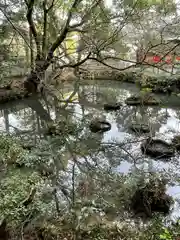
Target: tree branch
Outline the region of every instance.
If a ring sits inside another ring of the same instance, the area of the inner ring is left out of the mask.
[[[70,68],[74,68],[79,66],[86,62],[89,58],[90,59],[91,52],[86,56],[88,57],[86,57],[82,60],[81,61],[74,64],[68,64],[58,67],[61,69],[69,67]]]
[[[52,2],[50,6],[47,10],[48,12],[53,8],[54,4],[54,1],[56,0],[52,0]]]
[[[45,63],[43,67],[46,68],[49,64],[49,63],[53,57],[53,54],[57,47],[63,42],[67,35],[69,26],[72,16],[72,14],[77,6],[82,0],[74,0],[74,2],[70,10],[69,11],[68,15],[67,20],[63,28],[61,33],[54,43],[52,45],[50,49]]]
[[[28,8],[26,16],[30,27],[31,31],[36,43],[37,53],[36,59],[39,60],[41,55],[40,46],[39,39],[36,28],[35,27],[32,17],[33,9],[35,0],[29,0],[29,2],[28,4],[26,0],[25,2],[27,3],[27,8]]]
[[[137,62],[129,60],[126,60],[119,58],[119,60],[121,60],[125,62],[133,63],[135,64],[122,68],[120,68],[114,67],[104,62],[103,63],[104,59],[100,60],[94,57],[89,57],[90,60],[94,60],[100,63],[105,66],[118,71],[123,71],[128,69],[133,68],[137,66],[143,65],[144,66],[150,66],[161,70],[165,72],[169,73],[168,71],[162,68],[160,67],[162,66],[156,66],[158,65],[151,64],[147,62],[143,61],[143,64],[142,62],[138,64],[137,63]],[[113,59],[113,57],[110,58]],[[116,59],[117,61],[117,58],[115,58]]]
[[[53,8],[54,4],[54,0],[52,0],[52,2],[50,6],[48,7],[50,8],[46,8],[47,2],[47,0],[44,0],[43,3],[44,18],[43,25],[43,33],[42,48],[42,53],[44,60],[46,55],[47,38],[47,22],[48,12]]]
[[[90,17],[91,12],[94,8],[98,6],[98,4],[103,0],[99,0],[95,1],[95,2],[89,10],[88,12],[87,10],[87,12],[82,18],[81,22],[73,25],[71,26],[70,27],[70,31],[73,31],[75,27],[76,28],[82,26],[88,19],[88,17]]]
[[[42,53],[43,57],[45,57],[46,45],[47,30],[47,19],[48,9],[46,9],[47,0],[44,0],[43,3],[44,18],[43,25],[43,33],[42,48]]]
[[[4,11],[0,8],[0,10],[3,14],[12,27],[22,38],[25,42],[30,49],[31,47],[28,42],[19,29],[15,26],[11,20]]]

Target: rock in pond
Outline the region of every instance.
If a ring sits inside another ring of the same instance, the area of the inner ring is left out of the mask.
[[[107,104],[104,104],[104,110],[111,111],[119,110],[121,108],[122,104],[120,103],[116,103],[112,104],[114,103],[110,104],[111,103]]]
[[[133,131],[139,133],[149,133],[150,132],[150,128],[148,124],[134,123],[133,123],[128,127]]]
[[[150,138],[145,141],[145,142],[141,144],[141,149],[143,153],[152,157],[159,158],[169,158],[175,155],[175,150],[173,146],[164,141],[160,139],[152,139]]]
[[[174,136],[174,138],[172,140],[172,144],[178,152],[179,150],[180,152],[180,135],[176,135],[178,136]]]
[[[93,121],[92,121],[89,127],[92,132],[94,133],[101,132],[109,131],[111,128],[111,124],[108,122],[104,120],[95,120]]]
[[[143,187],[138,188],[134,194],[131,200],[131,207],[135,214],[143,214],[147,217],[151,217],[153,212],[160,212],[165,214],[169,214],[170,207],[173,202],[173,201],[172,197],[171,197],[165,193],[166,191],[166,186],[163,180],[156,179],[152,179]]]
[[[125,102],[128,105],[134,106],[141,105],[150,106],[155,105],[159,105],[160,103],[160,102],[154,95],[150,94],[151,95],[147,94],[149,95],[143,95],[145,96],[138,95],[132,96],[126,99]]]

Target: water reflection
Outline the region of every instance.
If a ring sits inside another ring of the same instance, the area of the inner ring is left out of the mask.
[[[166,98],[161,96],[165,103],[163,107],[129,107],[124,104],[124,100],[132,94],[136,93],[138,90],[133,84],[123,84],[116,82],[104,81],[92,85],[88,83],[83,83],[78,90],[78,100],[74,103],[70,103],[66,105],[56,99],[49,97],[47,101],[33,97],[22,101],[16,101],[12,103],[0,106],[0,131],[17,135],[25,140],[30,139],[35,143],[44,137],[43,130],[48,122],[52,120],[59,120],[63,119],[70,120],[78,124],[82,125],[77,137],[82,138],[81,142],[83,147],[89,146],[93,155],[97,146],[101,143],[107,144],[109,142],[114,143],[111,148],[107,149],[102,153],[97,154],[94,158],[100,164],[110,163],[115,171],[122,173],[127,174],[135,169],[142,169],[146,172],[162,172],[164,175],[172,173],[170,181],[173,182],[179,175],[180,171],[179,156],[177,155],[168,162],[156,161],[142,155],[140,148],[141,141],[147,136],[135,134],[129,130],[129,124],[134,120],[139,121],[143,121],[150,124],[152,128],[152,135],[159,138],[171,141],[173,135],[180,132],[180,110],[177,106],[177,101],[174,96]],[[91,120],[96,117],[103,117],[112,124],[111,130],[103,134],[92,134],[87,126]],[[103,103],[112,101],[115,102],[121,102],[123,106],[120,111],[108,113],[103,110]],[[180,189],[180,186],[168,187],[168,192],[175,196]],[[125,141],[123,147],[117,145]],[[68,91],[73,89],[68,87]]]

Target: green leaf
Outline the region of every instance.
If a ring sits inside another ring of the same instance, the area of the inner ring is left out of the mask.
[[[160,239],[167,239],[165,235],[160,235]]]

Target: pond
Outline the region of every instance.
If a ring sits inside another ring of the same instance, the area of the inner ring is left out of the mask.
[[[147,138],[147,134],[140,134],[132,132],[129,127],[132,121],[142,121],[151,125],[152,131],[152,136],[170,142],[173,136],[180,133],[180,99],[175,96],[158,95],[162,102],[161,106],[147,107],[133,107],[125,105],[125,99],[140,90],[133,84],[105,81],[84,81],[79,87],[73,98],[73,102],[66,104],[51,97],[44,99],[38,99],[34,97],[21,101],[0,105],[0,131],[8,133],[17,136],[24,141],[30,142],[36,145],[40,141],[44,138],[43,130],[51,119],[56,120],[68,119],[80,125],[78,138],[82,138],[81,141],[89,149],[92,154],[97,150],[96,147],[102,144],[105,147],[103,151],[96,153],[95,157],[96,164],[109,164],[112,170],[122,175],[135,174],[141,172],[154,174],[158,173],[165,177],[168,181],[168,185],[167,192],[177,200],[173,207],[170,217],[175,218],[180,216],[178,201],[180,198],[180,187],[179,180],[180,172],[179,155],[177,154],[168,161],[156,160],[146,156],[141,153],[140,146],[143,140]],[[111,130],[102,134],[96,133],[92,133],[89,129],[89,125],[92,119],[101,117],[111,123]],[[104,103],[111,102],[121,102],[122,106],[120,110],[112,112],[108,112],[103,109]],[[70,93],[75,90],[72,84],[66,85],[60,90],[62,94]],[[84,158],[80,154],[77,154],[78,159]],[[87,158],[89,160],[89,156],[85,150]],[[105,146],[111,146],[110,148]]]

